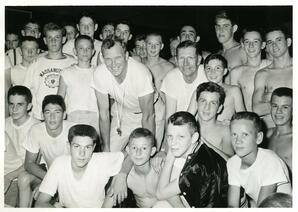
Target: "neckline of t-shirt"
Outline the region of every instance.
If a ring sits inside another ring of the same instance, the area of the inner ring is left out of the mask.
[[[249,167],[245,169],[241,169],[241,158],[240,161],[240,171],[243,172],[248,172],[255,167],[259,160],[260,154],[260,149],[258,146],[258,150],[257,154],[256,159],[253,164]]]
[[[69,159],[70,157],[69,162],[69,168],[71,175],[71,176],[75,182],[79,182],[77,183],[84,181],[85,177],[89,174],[87,173],[89,169],[88,167],[90,166],[90,163],[92,163],[94,159],[94,155],[93,154],[95,153],[93,153],[90,159],[82,176],[80,179],[76,179],[74,175],[74,172],[72,168],[71,161],[72,159],[70,155]]]
[[[11,124],[12,124],[14,128],[19,129],[23,128],[23,127],[27,126],[28,123],[32,120],[32,116],[29,115],[28,121],[27,119],[23,124],[22,124],[19,126],[13,123],[13,119],[11,117]]]
[[[53,137],[49,135],[47,131],[45,121],[43,124],[44,129],[47,137],[51,139],[51,140],[55,140],[56,143],[58,139],[59,140],[65,133],[66,127],[67,129],[66,125],[66,121],[64,119],[62,125],[62,130],[60,134],[56,137]]]

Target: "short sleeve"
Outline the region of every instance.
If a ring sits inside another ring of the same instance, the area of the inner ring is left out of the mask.
[[[264,165],[262,169],[263,173],[262,182],[262,186],[266,186],[268,185],[285,183],[289,181],[287,178],[287,173],[286,166],[282,163],[285,163],[280,159],[279,159],[277,155],[272,155],[272,157],[267,157],[267,163],[264,163]]]
[[[33,153],[38,153],[40,148],[39,142],[36,140],[34,139],[38,136],[34,136],[35,132],[35,131],[33,126],[29,131],[29,133],[27,137],[25,139],[24,144],[23,144],[25,149],[30,152]]]
[[[172,77],[175,71],[176,70],[169,72],[168,73],[164,79],[162,83],[161,88],[160,90],[172,98],[177,99],[177,92],[176,90],[177,86],[176,81],[177,83],[177,79],[173,79],[173,77]]]
[[[138,77],[138,80],[136,80],[137,84],[137,93],[138,97],[141,97],[150,94],[154,92],[153,85],[152,75],[151,75],[149,70],[148,69],[144,67],[144,74],[142,76]]]
[[[109,174],[109,176],[113,176],[119,173],[120,169],[121,169],[124,158],[124,156],[122,152],[111,152],[109,153],[105,153],[106,160],[105,167],[106,165],[105,170],[108,170]]]
[[[108,78],[105,73],[104,68],[104,64],[100,64],[102,65],[99,65],[95,71],[94,70],[93,77],[92,76],[91,81],[90,86],[96,90],[97,91],[104,94],[108,94],[108,92],[107,88],[105,84],[105,82]]]
[[[54,196],[58,188],[58,185],[59,175],[61,172],[61,168],[58,167],[60,167],[62,162],[61,157],[57,157],[59,158],[56,158],[47,172],[39,188],[39,191],[50,195],[53,196]]]
[[[237,164],[235,158],[233,157],[227,161],[227,165],[228,179],[228,184],[231,185],[240,187],[239,174],[237,173],[239,169],[237,168]]]

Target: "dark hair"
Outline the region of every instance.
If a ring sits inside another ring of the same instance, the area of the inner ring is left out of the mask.
[[[8,35],[12,35],[12,34],[17,36],[19,40],[20,36],[19,33],[18,33],[15,31],[8,31],[6,34],[5,38],[7,38]]]
[[[272,98],[274,95],[280,97],[284,96],[287,97],[293,98],[293,89],[286,87],[278,87],[280,88],[276,88],[272,93],[271,98],[272,101]]]
[[[9,97],[15,95],[17,95],[24,96],[27,103],[31,103],[32,101],[32,95],[30,89],[24,86],[18,85],[11,87],[8,91],[7,98],[9,102]]]
[[[221,61],[222,64],[225,70],[228,66],[227,61],[222,55],[218,54],[211,54],[207,56],[204,62],[204,69],[206,66],[210,61],[211,60],[217,60]]]
[[[231,11],[233,10],[229,10],[225,9],[227,10],[221,10],[216,13],[215,18],[215,22],[216,24],[216,20],[219,19],[226,19],[231,21],[232,26],[238,23],[238,18],[235,13],[236,12]]]
[[[27,20],[23,25],[23,28],[24,30],[29,23],[34,24],[36,24],[38,27],[39,32],[40,30],[40,25],[38,21],[35,19],[31,18]]]
[[[284,34],[285,38],[291,38],[292,36],[290,34],[288,29],[284,26],[280,25],[274,26],[271,25],[265,28],[265,40],[268,34],[269,33],[275,31],[280,31]]]
[[[93,21],[94,25],[97,24],[95,17],[94,18],[93,14],[90,13],[85,11],[84,13],[83,11],[79,17],[78,24],[80,21],[83,17],[89,18]]]
[[[291,208],[292,206],[292,196],[288,194],[284,193],[277,192],[268,196],[259,204],[259,208]]]
[[[139,41],[144,40],[145,42],[146,36],[145,34],[137,34],[134,38],[134,43],[135,45],[137,41]]]
[[[262,28],[254,26],[249,26],[245,27],[242,31],[242,35],[241,38],[244,39],[244,35],[248,32],[255,32],[259,33],[260,37],[261,37],[261,41],[265,40],[264,39],[264,30]]]
[[[44,112],[45,107],[49,104],[54,104],[58,105],[62,108],[63,112],[67,109],[66,108],[65,102],[62,96],[58,95],[49,95],[45,96],[42,102],[42,112]]]
[[[183,27],[184,27],[188,26],[193,28],[195,32],[196,37],[198,35],[198,31],[196,27],[194,25],[188,24],[184,24],[180,27],[179,34],[179,38],[181,33]]]
[[[35,37],[31,36],[23,36],[21,39],[21,43],[22,43],[26,41],[34,42],[37,44],[37,48],[39,45],[38,41]]]
[[[120,39],[116,38],[112,39],[114,38],[107,38],[102,41],[101,51],[112,48],[117,42],[123,49],[125,53],[126,51],[126,46],[124,42]]]
[[[43,28],[43,33],[45,37],[47,35],[45,34],[49,31],[60,31],[63,37],[65,34],[65,29],[59,25],[55,23],[51,22],[50,22],[46,24],[45,24]]]
[[[247,120],[252,121],[254,125],[257,132],[261,132],[262,130],[262,122],[260,118],[256,113],[247,111],[241,111],[243,112],[238,112],[233,115],[231,119],[231,124],[232,122],[232,121],[237,120]]]
[[[79,41],[82,40],[86,40],[90,41],[92,48],[93,50],[94,48],[94,43],[91,37],[87,35],[79,35],[79,36],[75,38],[75,48],[76,48]]]
[[[115,26],[115,28],[120,24],[127,25],[128,26],[130,31],[131,31],[131,25],[129,21],[127,20],[120,20],[120,22],[119,20]]]
[[[190,47],[192,47],[196,49],[196,55],[203,55],[200,53],[202,53],[201,49],[199,47],[196,42],[193,42],[189,40],[188,40],[181,42],[176,48],[176,55],[178,55],[179,48],[180,49],[184,49]]]
[[[206,83],[202,83],[197,87],[196,92],[196,100],[198,101],[199,98],[201,93],[205,91],[213,93],[214,92],[218,93],[219,95],[219,105],[223,105],[225,100],[226,95],[224,89],[224,88],[217,84],[213,82],[204,82]]]
[[[95,128],[89,125],[82,124],[78,124],[73,126],[69,129],[68,138],[69,143],[72,143],[73,138],[76,136],[86,136],[91,138],[93,142],[93,144],[96,144],[98,141],[99,137]]]
[[[196,132],[199,132],[199,127],[200,129],[199,123],[197,123],[195,118],[191,113],[184,111],[179,111],[170,116],[168,120],[168,124],[170,123],[177,126],[188,125],[190,130],[192,134]]]
[[[156,146],[156,141],[154,136],[152,132],[149,130],[145,128],[136,128],[136,129],[132,131],[130,135],[128,140],[130,141],[127,143],[130,143],[132,139],[134,139],[138,138],[143,137],[150,141],[151,147]]]

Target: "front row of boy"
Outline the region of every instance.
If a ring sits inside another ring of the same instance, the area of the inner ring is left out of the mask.
[[[28,207],[31,194],[31,188],[41,183],[35,207],[53,207],[52,198],[58,193],[59,203],[54,207],[113,207],[113,202],[111,196],[105,194],[105,187],[109,179],[120,171],[123,160],[127,153],[133,164],[133,168],[128,175],[127,180],[128,186],[134,194],[137,207],[240,207],[242,197],[241,192],[244,188],[250,207],[256,207],[265,199],[273,193],[280,192],[291,194],[291,186],[286,165],[273,151],[257,148],[263,139],[260,117],[252,112],[239,112],[232,116],[230,128],[232,147],[236,154],[226,162],[223,156],[219,154],[219,149],[205,144],[200,134],[200,124],[196,120],[194,116],[187,112],[176,112],[168,119],[167,134],[168,149],[161,173],[155,171],[151,162],[156,151],[154,135],[148,130],[143,128],[136,128],[131,134],[125,152],[107,152],[93,153],[95,146],[98,141],[98,134],[94,128],[85,124],[76,125],[63,120],[65,116],[65,105],[63,99],[57,95],[49,95],[44,99],[42,108],[45,121],[34,125],[29,131],[23,144],[7,144],[6,152],[17,146],[22,148],[23,156],[19,159],[25,161],[23,166],[19,165],[5,175],[6,183],[5,188],[9,187],[10,182],[18,176],[18,182],[20,190],[19,202],[21,207]],[[19,130],[18,127],[30,120],[29,112],[31,101],[30,95],[17,90],[14,86],[8,94],[11,117],[11,129]],[[218,93],[215,103],[219,102],[220,94],[217,90],[202,91],[198,88],[197,101],[201,100],[201,95],[208,96]],[[40,151],[49,171],[44,170],[39,162],[38,157]],[[212,81],[198,87],[210,86]],[[11,177],[12,173],[19,170],[15,177]],[[276,115],[277,119],[286,118]],[[282,113],[282,109],[278,109],[278,114]],[[8,125],[5,134],[9,134]],[[274,107],[280,107],[276,102]],[[209,112],[206,108],[205,115]],[[213,105],[213,101],[209,107]]]

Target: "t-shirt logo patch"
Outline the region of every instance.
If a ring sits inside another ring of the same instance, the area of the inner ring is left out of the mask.
[[[48,75],[45,79],[45,81],[44,81],[46,86],[50,88],[54,88],[59,86],[59,80],[60,74],[52,74]]]

